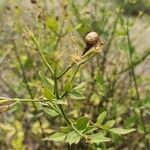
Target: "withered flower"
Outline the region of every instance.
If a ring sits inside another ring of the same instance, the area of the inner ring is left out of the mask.
[[[11,108],[17,103],[15,102],[11,104],[5,105],[0,106],[0,113],[5,112]]]

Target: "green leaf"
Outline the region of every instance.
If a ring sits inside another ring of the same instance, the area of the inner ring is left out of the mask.
[[[73,131],[69,133],[66,138],[66,143],[67,141],[70,145],[74,143],[77,144],[80,140],[81,138],[79,134],[78,134],[74,131]]]
[[[72,87],[72,83],[70,82],[66,82],[66,84],[64,85],[64,89],[67,93],[68,92],[70,91]]]
[[[115,125],[115,120],[111,120],[107,121],[104,125],[105,126],[111,128]]]
[[[101,115],[98,116],[96,124],[99,125],[101,125],[106,117],[107,113],[106,111],[103,112],[99,114]]]
[[[74,91],[73,91],[70,93],[70,97],[73,99],[77,100],[81,100],[85,99],[85,96],[84,96],[78,92]]]
[[[42,107],[42,110],[49,115],[53,117],[60,115],[54,110],[46,107]]]
[[[90,104],[91,102],[94,106],[98,106],[100,102],[100,99],[98,94],[94,92],[93,92],[90,98]]]
[[[44,87],[43,96],[49,100],[55,99],[53,98],[55,97],[52,92],[53,91],[51,91],[46,87]]]
[[[50,89],[52,92],[53,88],[53,84],[54,85],[53,81],[49,79],[41,72],[38,73],[41,80],[44,84],[44,85]]]
[[[110,138],[104,137],[102,133],[96,133],[98,134],[94,134],[89,136],[90,140],[90,143],[98,143],[96,144],[103,142],[109,142],[110,140]]]
[[[85,129],[84,133],[87,134],[89,134],[98,129],[94,126],[89,126]]]
[[[132,132],[136,130],[134,128],[130,129],[126,129],[118,128],[113,128],[109,130],[109,131],[119,135],[124,135]]]
[[[89,120],[88,118],[84,116],[84,117],[79,118],[77,121],[77,129],[80,130],[85,130],[87,128]]]
[[[77,24],[77,26],[75,28],[75,30],[77,30],[81,28],[82,26],[82,24],[81,23]]]
[[[56,142],[60,141],[64,141],[67,135],[67,134],[59,132],[53,134],[49,137],[47,137],[42,140],[51,141],[56,141]]]
[[[61,132],[69,134],[67,133],[72,132],[72,128],[69,126],[70,127],[65,127],[61,126],[59,129],[60,133]]]
[[[127,32],[122,30],[118,30],[117,32],[116,30],[116,35],[120,36],[124,36],[127,35]]]
[[[91,30],[89,26],[87,26],[88,24],[89,23],[85,24],[87,23],[83,24],[84,23],[80,24],[77,28],[76,26],[77,29],[75,30],[78,31],[80,33],[85,33],[90,31]]]
[[[46,21],[47,25],[52,31],[56,32],[58,29],[58,24],[57,20],[53,17],[48,17]]]
[[[53,102],[58,105],[58,104],[61,105],[68,105],[68,103],[66,101],[62,100],[54,100]]]
[[[85,88],[86,84],[86,82],[83,82],[77,85],[77,86],[72,89],[76,90],[80,90],[84,88]]]

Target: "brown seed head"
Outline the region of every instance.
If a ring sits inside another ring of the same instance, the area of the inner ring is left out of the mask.
[[[90,32],[90,34],[89,32],[85,38],[85,41],[87,45],[91,45],[92,46],[96,44],[100,39],[99,36],[97,32]]]

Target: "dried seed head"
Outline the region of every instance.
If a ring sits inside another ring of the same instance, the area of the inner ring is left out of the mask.
[[[63,51],[59,51],[61,50],[57,51],[54,55],[54,56],[56,60],[60,60],[61,59],[63,55]]]
[[[71,59],[74,63],[76,63],[80,62],[81,58],[81,57],[80,53],[76,52],[71,54],[70,53]]]
[[[16,104],[16,102],[13,103],[8,105],[6,105],[0,106],[0,113],[4,112],[8,110]]]
[[[85,38],[85,41],[87,45],[89,45],[93,46],[100,40],[99,36],[97,32],[91,32],[87,34]]]

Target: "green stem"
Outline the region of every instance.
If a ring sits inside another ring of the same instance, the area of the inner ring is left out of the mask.
[[[61,78],[61,77],[69,71],[75,64],[76,63],[72,63],[69,67],[64,70],[61,74],[57,76],[57,79]]]
[[[79,63],[71,79],[71,82],[73,82],[76,75],[81,65],[83,65],[85,63],[94,56],[95,56],[95,53],[93,53],[89,58]],[[64,91],[61,95],[60,98],[61,99],[69,92]]]
[[[20,102],[46,102],[50,100],[46,100],[34,99],[21,99],[15,98],[13,99],[4,97],[0,97],[0,103],[11,102],[19,101]]]
[[[63,117],[69,126],[71,126],[75,131],[76,132],[80,135],[86,139],[86,136],[82,134],[82,133],[78,131],[71,121],[69,119],[63,109],[61,105],[58,105],[62,114]],[[60,99],[59,95],[58,90],[57,78],[54,78],[55,90],[56,98],[59,100]]]
[[[85,60],[80,62],[77,67],[71,79],[71,82],[73,82],[76,75],[80,67],[80,66],[84,64],[88,61],[94,56],[95,56],[96,53],[92,53],[91,56],[90,56]]]
[[[81,65],[82,64],[79,64],[76,69],[71,79],[71,82],[73,82],[76,75]]]
[[[64,91],[61,95],[60,98],[61,99],[69,92]]]
[[[51,67],[47,61],[46,60],[41,50],[39,50],[40,55],[43,61],[49,70],[52,76],[53,76],[54,73]]]
[[[27,79],[25,71],[23,65],[21,61],[20,56],[18,52],[17,47],[15,41],[13,41],[15,53],[16,53],[16,56],[18,60],[20,67],[21,68],[24,81],[24,82],[26,86],[26,88],[32,100],[34,97],[30,88],[29,84],[28,83],[28,79]],[[45,135],[44,132],[44,128],[43,128],[41,119],[39,117],[38,122],[39,122],[42,133],[42,137],[46,136]],[[35,104],[32,102],[34,108],[37,113],[38,111],[38,110]],[[26,112],[26,108],[25,106],[25,110]]]
[[[92,125],[101,130],[101,129],[104,130],[108,130],[106,131],[110,130],[102,125],[97,125],[89,119],[89,121]]]
[[[53,70],[47,61],[42,52],[41,46],[39,42],[35,37],[34,34],[31,38],[34,44],[36,45],[37,49],[39,52],[41,58],[47,67],[53,77],[54,73]]]

